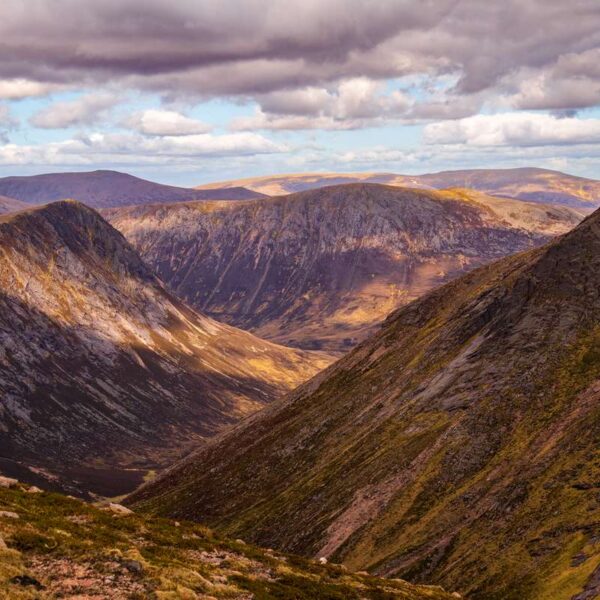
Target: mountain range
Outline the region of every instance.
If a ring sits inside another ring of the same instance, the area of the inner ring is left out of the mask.
[[[533,168],[514,168],[512,169],[478,169],[440,172],[421,175],[401,175],[390,173],[310,173],[256,177],[210,184],[198,187],[207,190],[212,188],[221,189],[227,186],[237,187],[241,186],[268,195],[279,195],[327,186],[348,183],[380,183],[390,185],[431,189],[441,189],[457,187],[474,189],[492,195],[538,202],[560,204],[590,210],[600,206],[600,181],[575,176],[547,169]]]
[[[132,207],[107,210],[102,213],[121,231],[172,290],[190,304],[213,317],[282,344],[309,349],[320,349],[341,354],[373,332],[389,312],[465,271],[508,254],[539,245],[577,225],[584,214],[572,208],[491,197],[471,190],[457,189],[441,191],[411,189],[377,184],[344,184],[279,197],[233,202],[202,202]]]
[[[349,569],[437,584],[477,600],[585,600],[600,595],[600,210],[570,232],[545,246],[507,257],[462,276],[389,315],[380,331],[306,384],[206,445],[133,495],[130,501],[138,509],[165,516],[198,520],[227,533],[270,547],[342,561]]]
[[[28,481],[74,492],[91,491],[107,496],[130,491],[147,471],[164,466],[202,440],[295,387],[329,362],[327,357],[277,346],[198,314],[167,291],[126,240],[93,210],[75,201],[64,201],[0,217],[0,433],[0,469]]]
[[[131,204],[164,203],[205,199],[222,199],[235,200],[261,197],[260,193],[234,186],[223,189],[212,189],[208,191],[165,185],[152,182],[124,173],[106,170],[98,170],[91,172],[53,173],[33,176],[13,176],[0,178],[0,194],[31,204],[44,204],[59,200],[74,199],[95,208],[122,206]]]

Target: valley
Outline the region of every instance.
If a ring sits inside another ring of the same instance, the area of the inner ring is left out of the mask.
[[[46,487],[77,493],[92,491],[105,495],[118,495],[132,490],[147,472],[170,463],[206,438],[288,391],[329,363],[329,357],[274,345],[197,313],[169,293],[120,234],[91,209],[73,201],[65,201],[0,217],[0,391],[3,399],[0,409],[0,453],[3,471]]]
[[[600,569],[600,505],[598,501],[600,418],[599,410],[600,212],[596,212],[572,231],[542,247],[510,256],[468,273],[392,313],[379,331],[309,383],[237,426],[136,492],[128,501],[137,509],[158,515],[198,520],[229,534],[283,550],[318,556],[381,575],[438,584],[474,599],[551,599],[592,598],[599,593],[597,573]]]

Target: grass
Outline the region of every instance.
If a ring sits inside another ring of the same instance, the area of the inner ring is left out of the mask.
[[[155,598],[159,600],[207,598],[253,598],[257,600],[341,600],[446,599],[452,597],[439,589],[415,586],[400,580],[388,580],[352,573],[338,565],[318,563],[308,559],[258,548],[244,542],[225,539],[199,524],[146,517],[136,514],[121,516],[79,500],[51,493],[30,493],[25,486],[20,485],[15,489],[0,488],[0,509],[17,513],[20,519],[0,518],[0,535],[8,547],[0,549],[0,599],[28,600],[83,595],[93,589],[94,598],[129,599]]]

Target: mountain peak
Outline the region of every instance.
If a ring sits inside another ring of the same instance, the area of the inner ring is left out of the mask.
[[[164,465],[199,441],[274,399],[327,364],[328,358],[277,346],[198,314],[168,292],[127,241],[94,210],[75,200],[64,200],[0,218],[0,394],[4,400],[0,420],[0,451],[4,469],[26,479],[41,477],[43,485],[81,493],[90,490],[109,497],[134,488],[148,470]]]

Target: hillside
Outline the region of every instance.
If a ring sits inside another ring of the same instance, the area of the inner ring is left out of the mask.
[[[500,260],[457,279],[392,314],[379,332],[309,383],[204,448],[131,497],[135,506],[151,513],[195,519],[260,544],[343,562],[349,569],[367,569],[373,573],[438,584],[478,600],[582,600],[600,595],[600,454],[600,210],[569,233],[546,246]]]
[[[233,186],[226,189],[213,189],[205,191],[159,184],[138,178],[128,174],[105,170],[89,172],[55,173],[31,176],[15,176],[0,178],[0,194],[31,204],[44,204],[59,200],[74,199],[96,208],[156,203],[166,203],[205,199],[220,199],[235,200],[259,197],[261,194],[246,189]]]
[[[92,598],[96,600],[128,600],[133,598],[206,599],[226,598],[236,600],[261,599],[322,600],[450,600],[456,597],[436,587],[411,585],[401,580],[386,580],[350,572],[337,565],[324,565],[295,556],[256,548],[238,540],[224,539],[204,527],[187,522],[175,522],[162,519],[148,519],[135,514],[118,514],[106,507],[95,507],[71,498],[39,491],[15,483],[13,489],[0,488],[0,599]]]
[[[517,168],[513,169],[477,169],[443,172],[420,175],[401,175],[390,173],[313,173],[269,176],[222,182],[201,186],[197,189],[205,189],[243,186],[254,191],[269,195],[278,195],[346,183],[378,183],[398,186],[437,189],[460,187],[473,189],[493,195],[536,202],[560,204],[577,208],[592,210],[600,205],[600,181],[575,176],[551,170],[535,168]]]
[[[554,235],[565,232],[579,222],[583,215],[571,209],[494,198],[469,190],[426,191],[371,184],[356,184],[330,187],[281,197],[234,203],[191,203],[110,210],[103,214],[121,231],[167,284],[184,300],[215,318],[285,345],[343,353],[367,336],[397,306],[405,304],[460,273],[494,259],[544,243]]]
[[[134,488],[147,471],[171,462],[197,442],[267,403],[317,372],[328,361],[317,355],[280,347],[202,316],[168,293],[123,237],[91,209],[71,200],[0,217],[0,416],[0,468],[23,479],[77,492],[89,490],[105,495],[116,495]]]
[[[3,214],[16,211],[23,210],[30,206],[26,203],[3,196],[0,196],[0,214]]]

